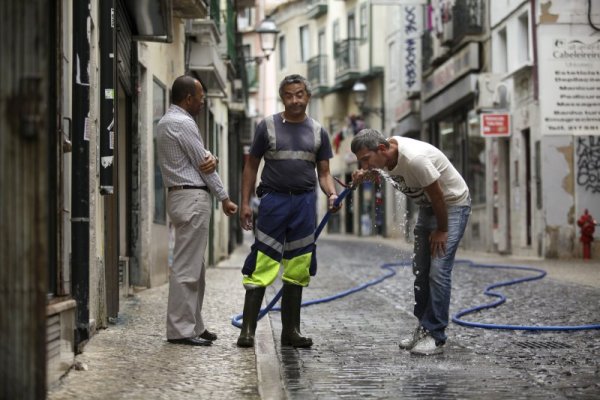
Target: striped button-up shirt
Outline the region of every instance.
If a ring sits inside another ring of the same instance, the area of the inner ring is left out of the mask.
[[[164,183],[167,187],[184,185],[195,186],[208,186],[211,192],[221,201],[229,197],[219,176],[216,171],[210,174],[204,174],[200,171],[199,167],[210,153],[204,146],[197,124],[189,113],[177,105],[171,105],[159,122],[157,128],[157,147],[158,159]]]

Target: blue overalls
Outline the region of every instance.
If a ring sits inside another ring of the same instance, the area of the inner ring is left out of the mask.
[[[242,269],[244,286],[248,288],[255,287],[266,287],[273,283],[279,273],[279,265],[282,264],[284,269],[282,279],[286,283],[306,287],[317,268],[314,233],[316,228],[316,194],[314,190],[300,192],[288,191],[273,191],[263,194],[260,202],[254,243]],[[316,164],[316,154],[321,145],[321,126],[317,121],[312,120],[314,136],[314,151],[310,152],[291,149],[276,150],[277,138],[273,116],[265,118],[270,149],[264,154],[265,162],[272,160],[304,160]]]

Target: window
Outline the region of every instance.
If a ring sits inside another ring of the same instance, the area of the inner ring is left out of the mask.
[[[347,19],[347,38],[350,39],[355,39],[356,37],[356,28],[355,15],[353,12],[348,14]]]
[[[368,38],[368,21],[367,23],[368,13],[367,6],[364,2],[360,8],[360,16],[359,14],[360,22],[360,38],[365,42]]]
[[[507,37],[506,28],[502,28],[497,34],[495,38],[494,44],[493,55],[493,66],[494,72],[499,73],[505,73],[508,71],[507,46]]]
[[[333,23],[333,27],[331,35],[331,39],[333,40],[333,56],[337,58],[337,49],[338,43],[340,40],[340,22],[336,19]]]
[[[528,13],[526,12],[518,18],[517,30],[517,38],[519,42],[517,49],[518,53],[517,57],[518,61],[518,66],[521,66],[529,62],[530,62],[529,32],[529,20]]]
[[[164,85],[155,79],[153,83],[153,131],[154,153],[154,222],[160,224],[166,224],[166,199],[165,190],[158,161],[157,130],[157,124],[166,111],[166,89]]]
[[[438,144],[438,148],[445,154],[456,169],[464,178],[468,186],[473,204],[482,204],[486,202],[485,161],[485,138],[479,137],[479,120],[475,114],[462,111],[458,111],[446,119],[439,121],[438,128],[439,139]]]
[[[327,54],[326,47],[326,34],[324,29],[319,31],[318,36],[318,55],[325,55]]]
[[[467,147],[467,164],[468,162],[467,169],[468,173],[466,177],[466,181],[469,188],[473,204],[482,204],[486,202],[485,161],[485,138],[481,137],[474,137],[472,136],[468,138]]]
[[[309,59],[310,44],[309,29],[308,25],[301,26],[299,31],[300,39],[300,62],[305,62]]]
[[[253,25],[253,8],[244,8],[238,12],[237,21],[239,31],[240,30],[245,30],[249,28]]]
[[[279,66],[281,70],[285,69],[287,65],[286,52],[286,41],[285,36],[280,36],[279,39]]]
[[[257,72],[256,64],[252,59],[252,55],[251,46],[248,44],[244,44],[242,47],[242,52],[245,62],[248,87],[251,89],[256,89],[258,86],[258,76]]]
[[[401,56],[399,52],[398,46],[396,41],[392,41],[389,43],[388,56],[388,65],[393,66],[398,64],[398,60],[400,60]],[[395,84],[398,82],[400,73],[400,68],[391,68],[388,75],[390,84]]]

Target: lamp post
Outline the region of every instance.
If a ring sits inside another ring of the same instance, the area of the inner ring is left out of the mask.
[[[367,87],[364,83],[360,81],[356,81],[352,87],[352,91],[354,95],[354,100],[356,104],[363,114],[365,115],[373,113],[381,117],[382,115],[382,108],[378,107],[370,107],[366,106],[367,94]]]
[[[274,22],[268,15],[260,24],[255,31],[259,36],[260,44],[263,55],[257,56],[246,57],[245,60],[247,62],[255,62],[259,65],[264,59],[268,60],[271,54],[275,51],[276,45],[276,38],[280,31]]]
[[[275,23],[268,15],[260,24],[256,31],[259,35],[262,50],[264,54],[264,58],[268,59],[271,53],[275,50],[276,46],[276,39],[279,32]]]

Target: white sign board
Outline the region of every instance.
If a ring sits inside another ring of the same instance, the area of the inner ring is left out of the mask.
[[[541,132],[544,135],[600,135],[600,37],[577,37],[555,38],[547,35],[539,44],[539,72]]]
[[[422,54],[421,38],[423,31],[423,7],[419,5],[410,5],[402,7],[403,32],[401,50],[401,67],[402,87],[405,92],[415,92],[421,90],[421,64]]]

